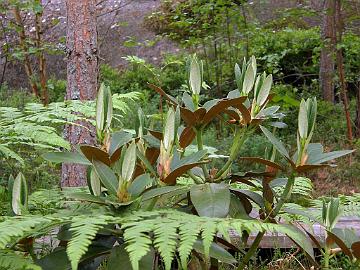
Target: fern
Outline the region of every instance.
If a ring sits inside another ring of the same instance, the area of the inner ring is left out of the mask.
[[[312,248],[310,242],[306,241],[304,234],[285,225],[264,223],[258,220],[227,219],[200,217],[172,210],[161,210],[163,211],[151,212],[152,218],[149,218],[146,213],[141,211],[133,213],[132,218],[140,218],[135,222],[125,223],[122,228],[124,231],[125,241],[127,245],[126,249],[129,253],[131,262],[134,269],[138,270],[138,262],[149,250],[152,243],[150,236],[156,228],[161,228],[164,224],[168,225],[163,227],[167,231],[160,234],[155,232],[154,237],[154,243],[156,243],[156,247],[170,247],[170,252],[159,252],[165,262],[172,261],[174,254],[172,251],[172,247],[175,231],[179,231],[186,227],[197,227],[201,229],[196,232],[201,231],[205,253],[209,256],[210,246],[216,234],[227,232],[232,229],[236,230],[240,235],[244,230],[250,232],[264,231],[271,232],[280,232],[286,234],[311,252]],[[189,242],[180,237],[180,243],[184,246],[192,246],[195,233],[193,236],[188,238]],[[188,256],[187,251],[182,256]],[[183,258],[182,264],[185,265]],[[159,215],[155,218],[153,215]]]
[[[69,242],[66,252],[71,263],[72,269],[78,270],[78,264],[81,258],[86,252],[88,248],[98,231],[100,229],[109,222],[109,217],[107,216],[88,217],[84,216],[78,216],[72,220],[72,224],[71,225],[70,230],[73,234],[73,236]]]
[[[41,267],[34,264],[30,259],[20,255],[12,251],[8,250],[0,250],[0,269],[4,269],[19,270],[41,270]]]
[[[123,114],[125,114],[131,111],[131,109],[129,105],[129,102],[134,102],[139,100],[144,96],[139,92],[129,92],[131,93],[119,94],[113,94],[112,100],[113,100],[113,108],[119,111]]]
[[[183,270],[187,270],[187,260],[193,248],[194,243],[197,239],[201,229],[197,224],[189,223],[179,228],[179,232],[180,242],[178,249],[181,263]]]
[[[69,143],[60,136],[56,127],[66,124],[78,125],[79,121],[87,121],[94,125],[95,113],[95,101],[86,101],[84,102],[76,100],[71,101],[59,102],[52,103],[47,106],[37,103],[27,103],[23,112],[18,109],[10,107],[0,107],[0,151],[5,157],[14,159],[23,164],[22,158],[10,148],[15,147],[20,145],[43,149],[57,149],[61,148],[70,149]],[[139,100],[142,95],[138,92],[132,92],[124,94],[117,94],[113,95],[114,104],[114,108],[119,111],[120,115],[117,115],[118,118],[131,110],[129,103]]]
[[[70,224],[73,235],[67,247],[67,253],[73,269],[76,269],[81,258],[86,252],[97,232],[107,224],[120,225],[121,229],[116,234],[123,234],[124,240],[133,270],[139,270],[139,262],[154,245],[164,260],[166,269],[170,269],[176,250],[180,255],[181,263],[186,270],[187,259],[197,238],[201,237],[203,241],[204,253],[208,258],[210,247],[216,234],[221,234],[229,241],[229,231],[234,230],[240,235],[243,231],[254,232],[278,232],[286,234],[308,250],[312,250],[311,244],[305,240],[304,234],[286,225],[264,223],[258,220],[227,219],[200,217],[174,210],[144,211],[138,211],[119,216],[115,216],[100,214],[99,209],[98,213],[94,212],[86,215],[79,215],[76,211],[66,212],[61,216],[35,216],[9,217],[0,223],[0,248],[5,248],[8,244],[13,243],[25,237],[46,235],[54,228],[64,224]]]
[[[124,234],[124,238],[126,243],[126,249],[129,254],[131,263],[134,270],[139,270],[139,266],[138,263],[142,257],[146,255],[150,249],[150,245],[152,244],[152,241],[148,233],[148,232],[153,230],[154,224],[150,221],[141,222],[141,226],[139,226],[139,221],[131,223],[126,224],[121,228],[125,230]]]
[[[166,270],[170,270],[172,261],[173,255],[176,249],[177,239],[178,233],[177,235],[177,230],[178,228],[174,221],[171,220],[159,223],[154,226],[154,239],[155,237],[154,244],[155,246],[164,260]]]
[[[0,223],[0,249],[4,249],[10,242],[14,242],[30,234],[34,229],[38,225],[48,225],[53,221],[50,219],[45,217],[37,216],[18,216],[14,217],[8,218],[4,221]]]
[[[16,153],[9,148],[4,145],[0,145],[0,153],[2,153],[5,157],[7,159],[11,158],[17,160],[23,167],[24,163],[24,160]]]
[[[298,195],[304,198],[311,198],[311,194],[313,190],[313,186],[312,182],[309,178],[303,177],[296,177],[292,191],[292,195]],[[282,194],[283,191],[285,187],[285,185],[281,186],[279,186],[274,188],[274,190],[278,195]]]

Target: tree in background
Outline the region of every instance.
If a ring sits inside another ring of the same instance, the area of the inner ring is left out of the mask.
[[[333,78],[335,63],[335,29],[334,25],[335,13],[335,0],[324,0],[323,5],[323,11],[321,29],[321,37],[323,41],[323,45],[321,50],[320,63],[320,74],[319,72],[320,87],[324,100],[334,103],[335,99],[334,86]]]
[[[98,59],[97,38],[96,15],[96,5],[94,0],[85,0],[81,1],[75,0],[66,0],[67,18],[67,38],[66,43],[67,49],[67,85],[66,100],[93,100],[96,96],[98,84]],[[95,144],[95,129],[92,125],[84,123],[78,123],[83,126],[67,125],[64,130],[64,135],[69,141],[73,149],[76,145],[83,144]],[[81,186],[86,185],[86,169],[84,165],[70,164],[63,164],[62,171],[61,186]]]
[[[1,86],[4,81],[4,77],[8,61],[20,61],[24,67],[31,91],[35,96],[42,100],[43,104],[47,105],[49,101],[47,85],[47,72],[45,62],[45,52],[55,49],[43,40],[43,24],[46,20],[43,16],[44,6],[40,0],[30,0],[20,1],[16,0],[10,1],[7,0],[0,3],[1,26],[2,37],[5,41],[2,47],[3,55],[5,61],[1,78]],[[55,27],[56,23],[55,18],[50,24]]]

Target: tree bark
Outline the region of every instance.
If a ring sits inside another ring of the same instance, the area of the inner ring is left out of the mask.
[[[356,129],[356,138],[360,138],[360,81],[357,82],[356,103],[356,117],[355,121]]]
[[[97,79],[98,75],[98,57],[97,40],[96,17],[95,11],[96,5],[95,0],[66,0],[67,16],[67,85],[66,100],[93,100],[96,96],[98,85]],[[95,144],[95,127],[87,123],[80,123],[88,128],[71,125],[66,126],[64,130],[64,135],[69,141],[73,149],[76,145],[83,144]],[[61,186],[81,186],[86,185],[86,167],[81,165],[73,164],[63,164],[62,169],[62,173]]]
[[[28,54],[29,52],[27,44],[27,39],[25,31],[24,23],[20,13],[20,9],[16,6],[13,10],[14,18],[17,25],[19,29],[18,31],[19,39],[20,46],[23,54],[24,54],[24,58],[23,62],[26,74],[33,94],[37,97],[39,97],[39,93],[38,88],[36,82],[33,77],[33,70],[32,68],[30,59]]]
[[[345,76],[345,72],[343,56],[343,50],[341,46],[336,46],[336,50],[337,68],[339,77],[340,89],[340,93],[344,108],[345,117],[347,126],[347,137],[351,146],[352,144],[353,137],[352,132],[352,126],[350,112],[350,108],[348,96],[347,91],[347,85]],[[337,45],[341,44],[342,40],[342,36],[344,28],[342,14],[341,0],[335,0],[336,3],[335,8],[335,16],[334,21],[336,37],[335,44]]]
[[[35,16],[35,44],[39,51],[38,53],[39,75],[40,79],[41,97],[42,102],[44,105],[48,105],[49,101],[48,91],[47,86],[46,63],[46,62],[44,50],[42,47],[42,32],[41,23],[42,13],[36,13]]]
[[[335,0],[324,0],[323,14],[323,18],[321,28],[321,37],[323,44],[321,51],[320,60],[320,70],[319,74],[320,86],[322,93],[323,99],[330,102],[335,103],[334,85],[333,78],[334,71],[335,45],[335,31],[334,26],[335,4]]]

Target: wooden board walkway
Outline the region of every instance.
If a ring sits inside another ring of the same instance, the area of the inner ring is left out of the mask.
[[[297,247],[291,239],[285,235],[280,233],[271,233],[269,232],[264,235],[263,239],[260,244],[260,248],[295,248]],[[353,229],[356,234],[360,237],[360,217],[344,217],[340,219],[335,227],[337,228],[344,229],[344,228]],[[318,224],[313,224],[313,231],[317,239],[323,242],[325,237],[325,232],[323,227]],[[234,244],[240,242],[239,236],[236,231],[231,231],[230,235]],[[248,242],[248,246],[250,246],[256,237],[256,233],[252,233],[249,237]],[[308,227],[308,225],[304,225],[304,227]],[[313,244],[314,248],[316,246]]]

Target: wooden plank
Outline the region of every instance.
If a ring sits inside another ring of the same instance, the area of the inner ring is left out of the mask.
[[[295,248],[297,247],[291,239],[285,235],[280,233],[271,233],[269,232],[264,235],[263,239],[260,244],[259,248]],[[360,238],[360,218],[356,217],[344,217],[340,219],[335,227],[342,229],[346,228],[349,229],[353,229]],[[315,235],[318,240],[324,241],[325,237],[325,231],[323,227],[319,224],[314,224],[312,228]],[[233,244],[241,243],[240,237],[235,230],[231,230],[229,233],[231,237]],[[253,242],[255,238],[257,233],[256,232],[250,234],[247,245],[250,246]],[[302,224],[306,229],[309,225]],[[301,230],[303,229],[299,226],[298,226]],[[316,247],[315,245],[312,246]]]

